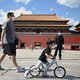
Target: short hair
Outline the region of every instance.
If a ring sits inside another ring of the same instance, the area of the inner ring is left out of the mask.
[[[49,46],[51,44],[52,44],[56,41],[52,40],[49,40],[45,43]]]
[[[7,14],[7,18],[11,17],[9,16],[14,16],[14,13],[12,12],[8,12]]]

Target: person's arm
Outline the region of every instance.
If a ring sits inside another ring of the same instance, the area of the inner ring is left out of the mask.
[[[2,28],[1,37],[1,41],[0,45],[1,45],[5,44],[3,42],[4,35],[6,32],[8,28],[7,25],[8,25],[7,22],[4,22],[2,27],[0,28]]]
[[[14,31],[14,35],[18,40],[18,37],[16,33],[16,31]]]
[[[6,29],[4,29],[3,31],[2,29],[1,38],[1,45],[3,45],[3,40],[5,32],[6,34]]]
[[[45,56],[48,58],[52,59],[54,57],[51,55],[47,55],[49,54],[45,53]]]
[[[55,36],[55,44],[57,44],[57,36]]]

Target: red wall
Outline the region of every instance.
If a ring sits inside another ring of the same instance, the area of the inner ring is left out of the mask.
[[[71,35],[69,36],[64,36],[64,40],[66,44],[79,44],[80,46],[80,35]]]
[[[24,42],[25,44],[26,42],[25,46],[26,44],[26,47],[30,47],[31,44],[33,44],[34,46],[35,42],[41,42],[41,46],[44,47],[46,46],[46,41],[49,39],[54,39],[54,36],[50,36],[42,35],[19,35],[20,40]]]
[[[30,47],[30,45],[34,45],[35,42],[41,42],[41,46],[44,47],[46,46],[46,41],[49,39],[54,39],[56,37],[53,35],[19,35],[19,39],[24,43],[25,43],[26,48],[27,47]],[[80,46],[80,35],[70,35],[66,36],[65,34],[64,38],[65,44],[79,44]]]

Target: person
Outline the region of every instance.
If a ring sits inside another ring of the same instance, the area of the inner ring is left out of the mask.
[[[61,32],[58,32],[57,36],[55,38],[55,45],[56,49],[55,47],[55,51],[54,55],[56,59],[57,53],[59,50],[59,60],[62,60],[62,56],[61,52],[64,46],[64,38],[61,34]]]
[[[1,43],[0,44],[3,48],[3,53],[0,58],[0,70],[4,70],[1,66],[1,64],[4,59],[6,55],[11,56],[11,59],[18,72],[23,72],[24,70],[25,69],[21,67],[17,64],[16,59],[16,49],[14,43],[14,37],[16,36],[17,38],[16,32],[15,34],[15,29],[13,23],[13,22],[15,18],[14,13],[13,12],[9,12],[8,14],[7,12],[7,17],[8,19],[3,25],[1,28],[2,28],[1,39]]]
[[[51,50],[53,46],[54,41],[52,40],[48,40],[47,42],[47,46],[42,52],[42,53],[39,58],[36,65],[35,66],[31,68],[27,71],[24,73],[24,77],[26,77],[27,78],[31,70],[35,69],[36,68],[37,68],[43,64],[45,64],[47,67],[49,65],[48,58],[52,59],[53,57],[51,53]],[[43,70],[45,71],[41,74],[44,76],[47,76],[47,70]]]
[[[34,48],[33,45],[30,45],[31,50],[33,51]]]

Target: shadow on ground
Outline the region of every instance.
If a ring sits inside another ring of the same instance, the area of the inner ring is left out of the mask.
[[[59,79],[63,80],[61,79],[73,80],[79,79],[80,80],[80,77],[70,76],[72,75],[68,75],[63,78],[58,78]],[[51,78],[57,79],[56,77],[52,76],[46,77],[40,76],[38,77],[30,77],[30,79],[33,78],[37,78],[38,79],[42,78],[45,79],[43,78],[47,79],[45,78],[49,79],[47,78],[51,79],[49,78],[53,79]]]
[[[80,59],[61,59],[64,60],[71,60],[69,61],[73,60],[71,61],[76,60],[80,60]]]

